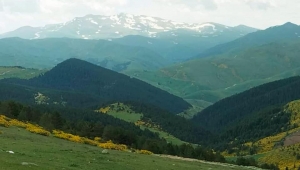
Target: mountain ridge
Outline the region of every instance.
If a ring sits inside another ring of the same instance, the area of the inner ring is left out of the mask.
[[[13,99],[18,101],[22,101],[26,98],[27,101],[34,101],[36,96],[44,95],[49,101],[46,103],[56,103],[60,101],[74,107],[82,106],[83,107],[92,107],[103,104],[116,101],[120,102],[127,101],[131,101],[140,102],[156,106],[175,114],[183,111],[189,108],[191,106],[187,102],[180,98],[162,90],[154,87],[146,83],[136,79],[101,67],[79,59],[72,58],[61,63],[49,71],[37,77],[28,80],[14,79],[4,79],[0,81],[0,83],[3,88],[1,99]],[[8,95],[6,88],[10,88],[9,86],[16,88]],[[19,94],[19,97],[15,96]],[[9,96],[14,96],[13,98]]]
[[[216,33],[220,34],[227,29],[232,31],[233,30],[239,31],[243,34],[250,33],[244,29],[239,30],[237,27],[233,27],[225,26],[220,24],[212,23],[201,23],[203,24],[195,23],[191,24],[185,23],[181,23],[156,17],[152,17],[143,15],[134,15],[122,13],[121,14],[108,16],[100,15],[94,15],[90,14],[82,17],[77,17],[72,20],[68,21],[64,23],[56,24],[52,24],[41,27],[31,27],[27,26],[19,28],[16,30],[9,32],[0,35],[1,38],[8,37],[20,36],[22,38],[31,39],[35,39],[53,37],[68,37],[73,38],[92,39],[96,39],[117,38],[122,37],[128,35],[140,35],[150,37],[159,37],[158,33],[171,31],[178,29],[185,29],[193,31],[200,35],[204,35],[208,36]],[[248,31],[249,30],[256,30],[256,29],[249,27]],[[27,35],[21,35],[25,33]]]

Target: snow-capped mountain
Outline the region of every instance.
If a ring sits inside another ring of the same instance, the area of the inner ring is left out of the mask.
[[[120,13],[122,14],[109,16],[97,15],[89,15],[82,17],[77,17],[72,20],[65,23],[49,25],[42,27],[22,27],[14,31],[0,35],[0,38],[9,37],[18,37],[28,39],[36,39],[56,37],[63,37],[87,39],[107,39],[118,38],[130,35],[138,35],[156,38],[169,36],[174,37],[178,36],[178,32],[185,32],[197,37],[215,37],[223,34],[227,32],[234,32],[241,36],[257,30],[249,27],[248,29],[237,27],[230,27],[213,23],[196,24],[180,23],[155,17],[151,17],[142,15],[139,16],[135,15]]]

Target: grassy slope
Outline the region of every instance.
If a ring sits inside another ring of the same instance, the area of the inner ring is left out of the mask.
[[[106,113],[108,114],[115,117],[123,120],[128,122],[135,123],[140,120],[143,115],[142,113],[137,113],[133,111],[127,106],[123,104],[120,104],[120,106],[117,106],[117,104],[114,104],[114,109],[108,109],[110,110]],[[143,129],[147,128],[148,129],[153,132],[157,132],[160,136],[161,137],[165,139],[169,142],[180,145],[180,144],[187,143],[163,131],[156,128],[149,127],[142,125],[140,125],[140,128]],[[121,111],[117,111],[117,108],[122,108],[125,109]]]
[[[35,77],[46,71],[44,70],[30,69],[26,68],[16,67],[1,67],[0,65],[0,79],[9,78],[18,78],[27,79]]]
[[[158,87],[168,91],[183,98],[196,106],[205,107],[223,98],[248,89],[255,86],[280,79],[300,74],[300,70],[299,49],[300,41],[294,41],[296,42],[280,43],[274,43],[253,48],[242,51],[235,51],[226,53],[221,55],[198,59],[190,61],[170,67],[162,69],[156,72],[136,71],[132,71],[127,73]]]
[[[181,160],[159,157],[154,155],[144,155],[133,153],[114,151],[109,151],[109,154],[101,154],[102,149],[87,145],[74,143],[60,139],[33,134],[27,131],[13,127],[9,128],[0,127],[1,134],[0,135],[0,164],[2,170],[12,170],[16,169],[21,170],[27,170],[42,169],[46,170],[59,169],[91,169],[95,170],[99,169],[112,170],[127,170],[138,169],[151,170],[155,169],[164,170],[174,169],[172,170],[193,169],[205,170],[209,169],[235,170],[249,169],[245,167],[234,167],[215,165],[209,163],[197,162],[195,161],[189,162]],[[22,162],[32,163],[37,165],[22,165]],[[16,154],[10,154],[5,151],[13,150]]]
[[[250,142],[249,142],[244,145],[252,146],[250,145],[257,146],[258,150],[258,154],[251,156],[246,156],[249,157],[253,157],[261,163],[278,164],[281,169],[285,169],[287,166],[289,169],[293,169],[295,164],[296,168],[300,167],[300,160],[297,160],[295,153],[300,153],[300,143],[293,144],[288,146],[281,146],[280,143],[286,141],[291,135],[300,131],[300,126],[285,132],[283,132],[273,136],[266,137],[255,142],[254,143]],[[296,100],[289,103],[285,106],[285,111],[288,112],[292,113],[292,116],[290,122],[291,125],[296,124],[300,125],[300,100]],[[232,160],[236,159],[236,157],[228,157],[228,160]]]

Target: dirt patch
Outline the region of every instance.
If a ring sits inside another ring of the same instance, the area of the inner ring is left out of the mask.
[[[286,138],[284,142],[284,146],[288,146],[293,145],[299,143],[300,143],[300,131],[299,131],[297,132],[296,132],[287,137]]]

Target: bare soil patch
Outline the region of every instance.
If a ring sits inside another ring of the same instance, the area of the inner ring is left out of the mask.
[[[287,137],[286,138],[284,142],[284,146],[288,146],[293,145],[299,143],[300,143],[300,131],[299,131],[297,132],[296,132]]]

